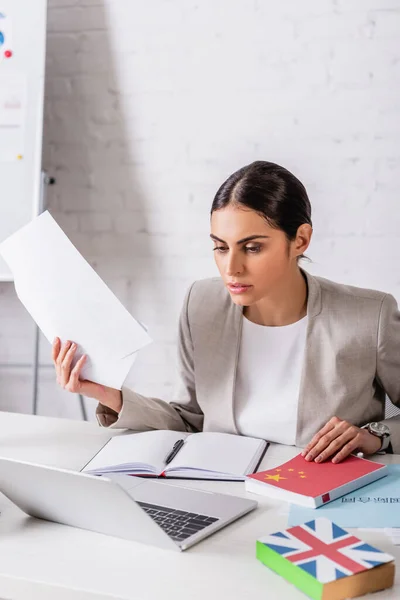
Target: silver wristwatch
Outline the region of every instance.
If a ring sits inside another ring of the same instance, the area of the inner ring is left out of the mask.
[[[390,443],[390,430],[388,426],[383,423],[379,422],[369,422],[361,428],[366,428],[370,433],[380,438],[381,440],[381,447],[378,451],[385,451],[388,447]]]

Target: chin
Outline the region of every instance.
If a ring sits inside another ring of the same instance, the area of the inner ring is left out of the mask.
[[[242,294],[238,295],[230,293],[230,296],[233,303],[239,306],[248,306],[254,303],[254,299],[253,299],[251,294],[247,293]]]
[[[239,306],[246,306],[250,303],[247,301],[245,301],[242,297],[241,299],[236,297],[233,297],[231,294],[231,299],[233,303]]]

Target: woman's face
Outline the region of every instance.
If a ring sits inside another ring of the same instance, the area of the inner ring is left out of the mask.
[[[297,256],[301,255],[309,245],[312,230],[310,226],[305,224],[299,227],[296,239],[289,242],[284,232],[270,226],[263,217],[253,210],[231,205],[213,212],[211,218],[211,238],[214,243],[215,260],[221,276],[231,295],[232,300],[239,305],[248,306],[269,295],[271,291],[282,285],[293,273],[297,265]]]

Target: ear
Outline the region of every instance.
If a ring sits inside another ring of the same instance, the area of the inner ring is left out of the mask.
[[[293,247],[294,255],[299,256],[305,253],[310,244],[313,231],[311,225],[307,224],[302,224],[297,231],[296,237],[294,241]]]

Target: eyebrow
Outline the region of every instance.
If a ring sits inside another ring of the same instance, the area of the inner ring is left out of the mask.
[[[264,238],[268,238],[271,236],[259,235],[252,235],[237,241],[236,243],[239,245],[256,239]],[[212,234],[210,234],[210,238],[215,241],[217,241],[221,243],[226,244],[227,243],[223,240]]]

